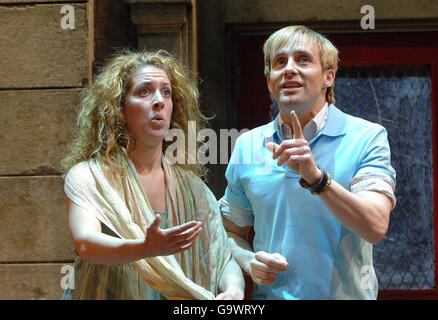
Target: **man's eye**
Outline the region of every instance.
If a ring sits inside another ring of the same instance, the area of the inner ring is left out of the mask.
[[[276,60],[276,65],[282,66],[286,64],[286,59],[282,58],[280,58]]]

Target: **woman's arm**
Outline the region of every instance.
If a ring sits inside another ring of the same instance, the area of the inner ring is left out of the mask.
[[[226,265],[219,282],[219,287],[222,293],[217,296],[215,300],[242,300],[244,297],[245,283],[242,272],[239,266],[233,258],[231,258]]]
[[[158,214],[153,222],[147,227],[146,239],[122,239],[107,235],[101,232],[101,228],[100,221],[84,209],[72,202],[67,196],[69,223],[70,231],[75,248],[81,258],[92,263],[110,265],[133,262],[143,258],[157,256],[165,256],[189,249],[195,242],[202,229],[202,223],[193,221],[182,225],[167,229],[158,228],[161,222],[161,218]]]

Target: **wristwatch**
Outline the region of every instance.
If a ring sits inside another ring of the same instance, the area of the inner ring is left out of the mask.
[[[326,190],[330,185],[332,180],[330,175],[325,169],[321,168],[318,165],[318,167],[321,172],[321,178],[317,185],[309,185],[302,177],[299,181],[300,185],[304,188],[309,190],[310,191],[312,195],[318,195]]]

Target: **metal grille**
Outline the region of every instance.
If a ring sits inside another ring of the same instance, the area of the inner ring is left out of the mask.
[[[380,289],[428,289],[434,287],[435,280],[434,269],[433,188],[432,127],[432,117],[430,67],[426,66],[377,66],[373,67],[353,67],[343,68],[338,71],[335,84],[336,105],[345,112],[383,125],[387,129],[392,158],[391,162],[397,173],[397,181],[396,190],[397,204],[391,215],[389,229],[383,240],[374,246],[374,262]]]

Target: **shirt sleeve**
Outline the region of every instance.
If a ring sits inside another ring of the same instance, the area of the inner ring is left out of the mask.
[[[376,127],[371,130],[361,158],[358,165],[358,169],[350,184],[350,189],[352,192],[367,191],[375,191],[383,193],[389,197],[394,209],[396,202],[396,198],[394,194],[396,181],[396,173],[394,169],[391,165],[391,159],[390,148],[385,128],[377,124]]]
[[[234,205],[229,202],[223,197],[218,201],[219,205],[221,214],[228,220],[235,224],[236,226],[241,227],[254,226],[254,218],[253,213],[251,209]]]
[[[390,199],[392,204],[392,208],[394,208],[396,204],[396,198],[394,193],[395,189],[395,184],[393,180],[389,176],[383,175],[379,175],[364,175],[356,176],[352,181],[350,185],[350,190],[354,193],[362,191],[373,191],[382,193],[386,195]]]
[[[225,175],[228,184],[223,198],[219,200],[219,204],[222,215],[239,227],[252,226],[254,221],[253,213],[251,203],[246,195],[245,189],[241,182],[241,173],[242,159],[241,154],[242,150],[241,145],[242,137],[237,138]]]

